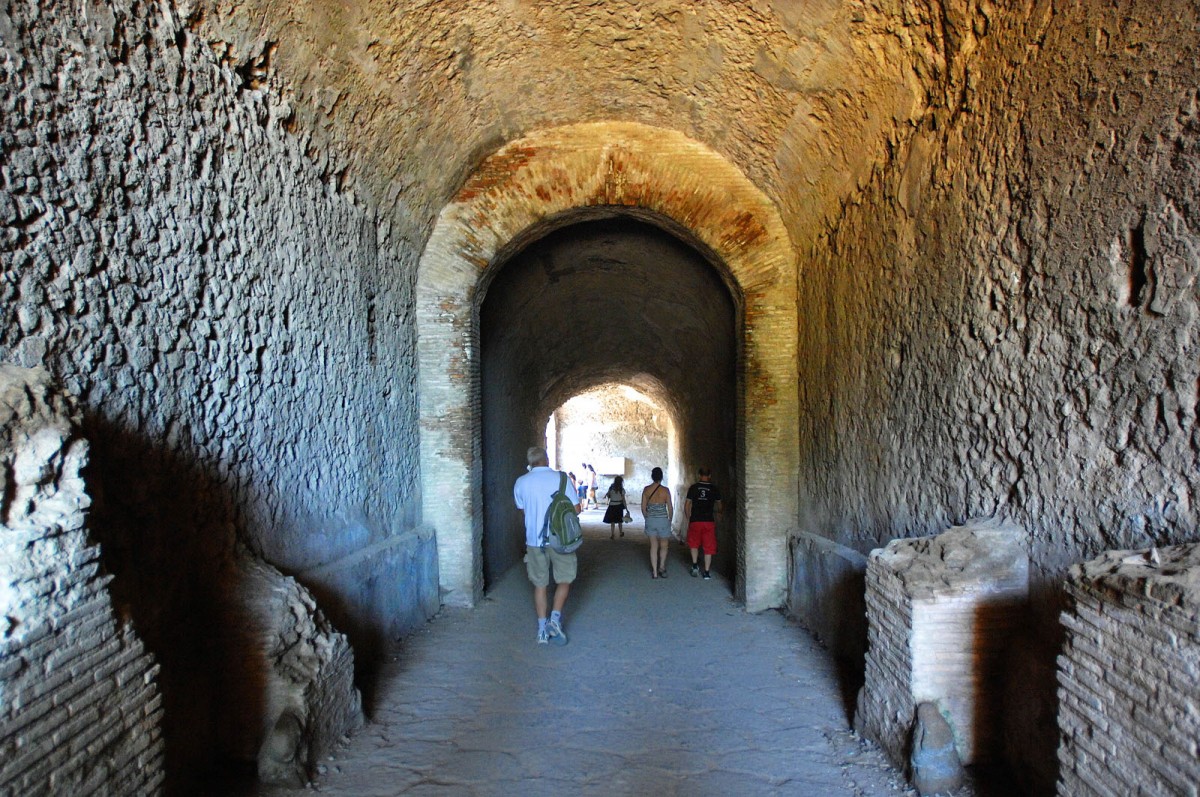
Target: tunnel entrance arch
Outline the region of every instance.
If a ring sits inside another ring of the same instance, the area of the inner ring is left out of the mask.
[[[787,531],[796,523],[798,451],[796,257],[775,205],[736,168],[717,153],[675,131],[624,122],[598,122],[542,130],[505,146],[486,159],[439,215],[418,267],[417,311],[423,516],[436,533],[443,600],[450,605],[471,605],[481,596],[483,518],[476,496],[482,475],[478,327],[479,304],[500,253],[547,219],[585,208],[638,208],[673,222],[709,249],[724,266],[742,300],[740,354],[736,370],[738,404],[736,421],[738,488],[730,501],[741,528],[737,590],[751,612],[782,605],[786,593]]]
[[[668,220],[631,209],[607,208],[568,212],[541,223],[513,243],[516,251],[500,253],[480,303],[479,330],[481,370],[483,549],[485,585],[523,559],[522,522],[512,509],[512,484],[524,471],[526,446],[541,440],[547,415],[572,396],[607,383],[640,384],[665,407],[676,428],[676,457],[657,463],[674,467],[676,477],[667,485],[682,495],[685,479],[703,465],[712,466],[723,491],[736,496],[739,480],[736,451],[737,378],[741,300],[714,255]],[[736,583],[740,525],[738,513],[732,510],[718,527],[717,571]]]

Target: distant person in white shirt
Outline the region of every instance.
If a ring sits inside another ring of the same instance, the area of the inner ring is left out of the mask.
[[[545,545],[541,535],[544,521],[553,496],[560,486],[560,472],[549,468],[547,451],[543,448],[535,446],[527,450],[528,473],[518,478],[514,485],[514,500],[517,508],[523,511],[527,552],[524,558],[528,576],[534,587],[534,599],[538,622],[537,644],[553,643],[560,645],[567,645],[567,637],[562,628],[562,612],[570,587],[577,575],[577,558],[575,553],[560,553]],[[548,600],[548,588],[551,572],[556,583],[552,611],[547,618]],[[577,501],[574,508],[578,514],[580,506]]]

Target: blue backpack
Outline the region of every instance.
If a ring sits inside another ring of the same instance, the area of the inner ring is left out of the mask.
[[[573,500],[567,496],[568,489],[567,474],[560,472],[560,480],[559,489],[553,495],[545,516],[541,533],[542,547],[548,545],[558,553],[571,553],[577,550],[583,542],[581,527],[576,509],[577,499]]]

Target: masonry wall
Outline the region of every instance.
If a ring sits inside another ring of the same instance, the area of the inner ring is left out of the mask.
[[[101,573],[99,549],[89,540],[84,516],[90,503],[80,471],[87,462],[87,443],[77,434],[78,413],[52,387],[47,372],[0,364],[0,794],[88,794],[143,795],[160,793],[164,778],[163,711],[156,676],[159,669],[128,622],[117,618],[107,588],[111,577]]]
[[[354,645],[369,649],[423,620],[437,605],[435,552],[418,525],[412,302],[414,251],[345,180],[345,163],[296,124],[294,97],[273,72],[273,46],[242,50],[197,32],[204,10],[197,3],[6,3],[0,20],[0,359],[45,367],[81,400],[83,432],[92,443],[93,531],[101,546],[115,601],[160,661],[169,773],[187,783],[218,761],[246,758],[260,729],[264,705],[243,668],[254,642],[225,632],[261,615],[238,596],[245,562],[257,556],[319,588],[330,618],[352,631]]]
[[[1037,621],[1007,667],[1018,684],[1008,705],[1010,753],[1044,790],[1054,779],[1053,657],[1059,643],[1055,617],[1066,567],[1101,550],[1185,541],[1196,535],[1198,343],[1196,278],[1200,270],[1200,127],[1195,4],[1084,3],[1067,7],[1033,4],[1001,13],[975,3],[953,4],[942,14],[918,4],[906,12],[915,73],[924,83],[931,105],[909,132],[898,129],[891,158],[877,169],[812,244],[801,281],[801,527],[864,551],[893,538],[926,533],[953,520],[998,514],[1031,531],[1031,578]]]
[[[1058,658],[1061,738],[1058,795],[1151,794],[1195,794],[1200,783],[1200,755],[1197,748],[1200,725],[1196,680],[1200,672],[1200,628],[1197,623],[1200,565],[1200,544],[1153,549],[1112,551],[1070,569],[1067,609],[1062,616],[1067,638],[1062,655]]]

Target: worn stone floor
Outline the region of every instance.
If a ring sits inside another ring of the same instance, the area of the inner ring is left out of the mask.
[[[888,795],[913,794],[877,749],[857,738],[848,728],[836,670],[826,654],[807,632],[777,612],[749,615],[733,600],[728,582],[688,577],[685,549],[675,542],[668,580],[649,578],[647,543],[639,523],[628,528],[625,538],[611,543],[597,511],[584,515],[590,538],[580,551],[580,573],[565,612],[568,646],[537,646],[530,590],[522,569],[513,569],[474,610],[445,610],[420,632],[407,639],[383,673],[367,726],[323,764],[317,781],[304,790],[264,789],[259,794],[436,795]]]

